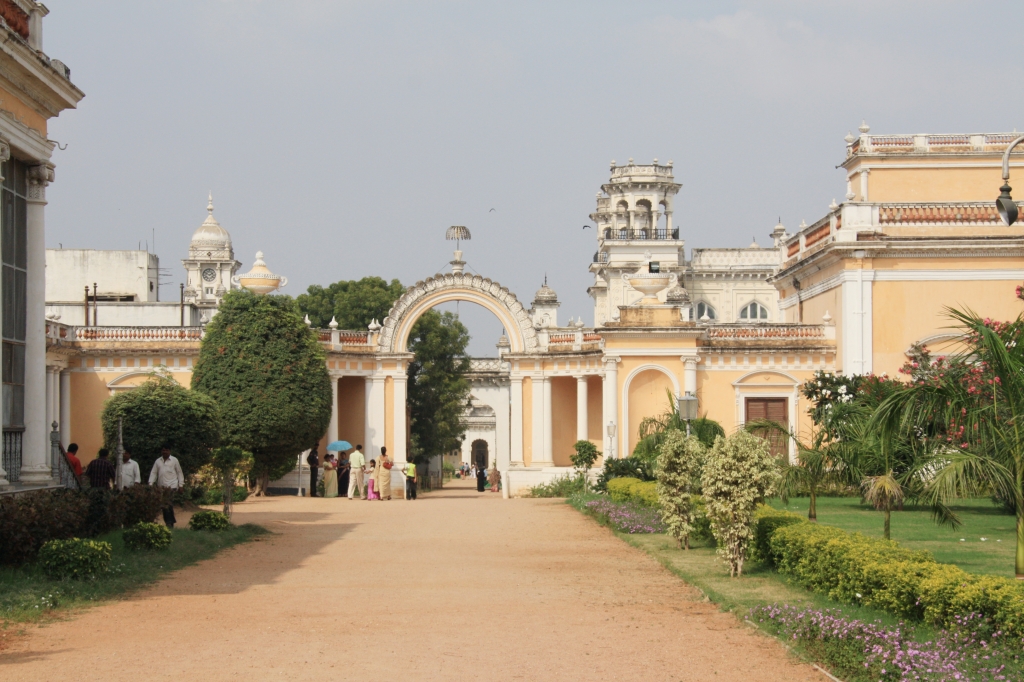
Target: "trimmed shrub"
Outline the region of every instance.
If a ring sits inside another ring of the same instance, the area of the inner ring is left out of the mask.
[[[1012,636],[1024,637],[1024,585],[1007,578],[969,574],[956,566],[936,562],[929,552],[909,550],[892,541],[865,537],[858,533],[850,534],[835,528],[808,523],[800,523],[776,529],[770,536],[770,551],[780,572],[791,575],[802,585],[843,603],[859,603],[882,609],[905,618],[924,621],[937,627],[954,627],[958,619],[977,614],[992,621],[993,625]]]
[[[643,481],[636,478],[623,477],[610,480],[607,485],[608,492],[614,502],[632,502],[658,508],[659,502],[657,491],[657,485],[655,481]]]
[[[74,579],[81,580],[93,578],[108,568],[111,560],[111,543],[77,538],[64,540],[50,540],[43,545],[39,552],[39,564],[48,578],[56,580]]]
[[[231,525],[227,516],[220,512],[209,510],[202,510],[192,515],[189,524],[189,528],[194,531],[222,531],[228,529]]]
[[[219,505],[223,503],[223,493],[221,488],[212,488],[205,491],[198,501],[198,504],[205,505]],[[249,495],[248,489],[244,486],[234,486],[232,493],[232,502],[242,502],[246,500]],[[322,476],[318,481],[318,487],[322,480]]]
[[[585,491],[585,479],[583,475],[577,473],[571,474],[567,473],[553,479],[546,483],[539,484],[530,488],[525,496],[533,498],[567,498]],[[318,482],[318,491],[322,494],[323,477]]]
[[[636,478],[644,481],[652,481],[656,479],[653,468],[653,462],[649,459],[631,456],[626,458],[616,459],[605,459],[601,472],[594,487],[595,491],[606,492],[609,481],[622,477]]]
[[[171,544],[173,535],[171,529],[165,526],[154,523],[145,522],[136,524],[124,530],[122,535],[125,547],[133,551],[142,550],[165,549]]]
[[[142,523],[152,522],[169,502],[173,492],[169,489],[143,484],[139,484],[115,493],[116,502],[119,506],[119,525],[127,528]]]
[[[41,547],[48,541],[71,538],[82,534],[90,502],[84,494],[69,490],[33,492],[21,495],[0,497],[0,563],[10,565],[20,565],[35,559]]]
[[[803,516],[783,510],[777,510],[767,505],[761,505],[754,513],[753,539],[751,545],[751,558],[770,566],[775,566],[775,558],[772,554],[770,543],[772,535],[778,528],[806,522]]]

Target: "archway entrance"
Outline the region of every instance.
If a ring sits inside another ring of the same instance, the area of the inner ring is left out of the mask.
[[[489,469],[489,455],[487,442],[483,440],[475,440],[472,444],[472,463],[479,469]]]

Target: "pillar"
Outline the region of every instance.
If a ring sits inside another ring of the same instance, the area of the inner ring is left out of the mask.
[[[65,450],[71,441],[71,418],[70,420],[71,402],[70,371],[65,369],[59,373],[59,425],[61,436],[61,443]]]
[[[868,201],[868,189],[869,169],[861,169],[860,174],[860,199],[863,203]]]
[[[576,393],[577,403],[577,441],[582,440],[589,440],[588,407],[588,376],[577,376],[577,389]]]
[[[532,408],[531,412],[532,454],[531,467],[541,466],[545,465],[544,458],[544,430],[543,426],[544,420],[544,406],[543,377],[533,376],[531,382],[532,398],[531,402]]]
[[[618,458],[622,456],[616,445],[621,436],[617,411],[618,407],[617,394],[618,389],[617,374],[617,366],[618,358],[612,357],[605,357],[605,372],[603,382],[603,421],[602,428],[608,441],[608,450],[607,454],[609,458]],[[613,439],[607,437],[607,429],[610,424],[614,424],[616,428],[616,435]]]
[[[47,366],[45,378],[46,410],[46,415],[45,419],[48,426],[52,424],[56,419],[56,415],[55,404],[57,388],[55,380],[56,376],[55,369]]]
[[[552,379],[545,376],[542,382],[543,394],[543,464],[546,466],[553,466],[553,428],[552,419],[553,415],[552,408]]]
[[[697,367],[698,358],[694,357],[685,356],[682,358],[684,365],[684,387],[683,385],[684,394],[692,395],[696,395],[697,387]]]
[[[385,445],[385,437],[384,433],[385,425],[385,375],[366,377],[366,423],[364,449],[366,460],[379,458],[380,447]]]
[[[521,376],[512,376],[510,382],[510,467],[524,467],[523,420],[523,389]]]
[[[338,399],[338,384],[339,378],[332,374],[330,376],[332,392],[331,415],[327,433],[327,438],[328,444],[339,439],[339,422]]]
[[[397,462],[406,462],[408,457],[407,424],[407,374],[393,376],[393,413],[394,417],[393,432],[394,453],[392,458]]]
[[[21,479],[23,484],[47,484],[52,480],[49,451],[49,428],[47,424],[45,306],[45,224],[44,215],[46,186],[53,178],[52,164],[40,164],[29,168],[28,194],[26,215],[27,221],[27,254],[25,384],[25,425]]]

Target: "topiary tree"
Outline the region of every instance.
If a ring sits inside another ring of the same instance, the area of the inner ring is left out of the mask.
[[[108,400],[101,413],[101,421],[106,448],[117,452],[119,421],[122,426],[123,445],[132,455],[146,478],[163,445],[168,445],[179,461],[185,476],[192,474],[209,461],[211,449],[217,445],[220,439],[219,409],[215,401],[203,393],[188,390],[166,374],[153,373],[148,380],[133,390],[118,394]]]
[[[225,296],[216,315],[207,328],[192,377],[193,391],[209,395],[220,405],[223,441],[252,453],[257,496],[265,494],[270,480],[278,478],[293,469],[298,454],[316,444],[326,431],[330,419],[333,396],[324,352],[315,335],[304,323],[295,304],[290,298],[278,296],[260,296],[246,290],[235,290]]]
[[[586,492],[589,469],[592,468],[597,459],[601,454],[593,443],[587,440],[578,440],[574,445],[574,453],[571,457],[571,462],[575,468],[579,471],[583,478],[583,488]]]
[[[718,437],[708,456],[701,478],[703,496],[713,533],[719,544],[718,554],[728,562],[731,577],[740,577],[752,533],[753,514],[758,504],[775,489],[779,476],[779,462],[771,455],[769,442],[743,430],[725,438]]]
[[[211,464],[220,474],[222,489],[223,513],[230,518],[231,515],[235,481],[240,469],[250,470],[253,459],[251,454],[236,446],[230,445],[219,447],[213,451]]]
[[[707,450],[696,436],[687,437],[683,432],[672,430],[667,433],[659,449],[657,480],[657,491],[663,519],[671,535],[676,538],[678,547],[689,549],[689,537],[694,531],[696,513],[693,496],[699,490],[701,469]]]

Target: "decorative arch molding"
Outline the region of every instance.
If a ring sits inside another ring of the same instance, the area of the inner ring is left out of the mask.
[[[786,383],[779,382],[764,384],[770,386],[799,386],[802,382],[788,373],[780,370],[761,369],[759,370],[751,371],[732,382],[732,386],[749,386],[753,385],[757,386],[763,384],[751,384],[746,381],[756,376],[763,375],[782,377],[790,382]]]
[[[930,346],[939,343],[954,343],[963,339],[965,335],[961,332],[944,332],[930,335],[919,340],[912,344],[903,353],[909,357],[915,346]]]
[[[618,437],[621,454],[629,452],[628,446],[631,432],[637,426],[629,422],[629,392],[633,379],[642,373],[649,370],[657,371],[667,376],[671,382],[675,396],[681,396],[681,388],[678,378],[665,366],[657,364],[644,364],[633,369],[625,378],[623,382],[620,403],[622,407],[622,422],[626,428],[621,428]]]
[[[131,380],[144,377],[147,378],[153,375],[152,369],[145,371],[134,371],[128,372],[119,376],[107,383],[107,388],[112,396],[119,392],[128,391],[137,388],[139,384],[131,383]]]
[[[513,353],[528,353],[537,351],[537,336],[528,313],[516,296],[505,287],[494,281],[477,275],[447,273],[429,278],[410,287],[395,303],[384,320],[380,332],[379,341],[380,351],[387,353],[406,352],[410,332],[417,319],[427,310],[437,305],[452,301],[464,301],[478,304],[493,313],[505,327]]]

